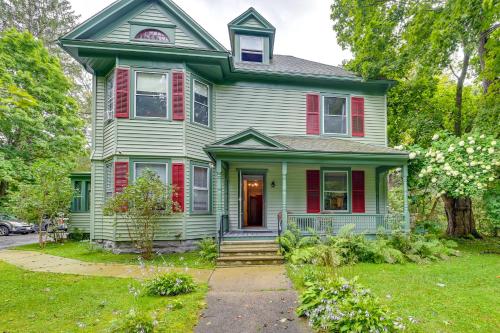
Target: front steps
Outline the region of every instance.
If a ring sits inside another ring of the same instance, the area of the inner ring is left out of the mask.
[[[274,265],[283,264],[284,260],[283,256],[279,254],[279,245],[272,241],[260,240],[262,241],[223,241],[221,245],[220,254],[217,260],[217,266],[222,267],[226,267],[252,265]]]

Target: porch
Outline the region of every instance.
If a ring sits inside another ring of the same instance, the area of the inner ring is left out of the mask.
[[[303,233],[336,234],[346,225],[353,224],[355,233],[370,235],[389,231],[396,225],[409,228],[407,189],[407,153],[383,147],[376,147],[341,139],[317,139],[320,143],[312,141],[307,137],[300,139],[310,141],[299,150],[285,137],[268,138],[254,129],[205,148],[215,162],[215,203],[217,219],[218,237],[225,240],[250,239],[260,240],[273,239],[293,224]],[[401,168],[403,191],[403,211],[391,212],[388,208],[387,176],[389,171],[396,168]],[[322,148],[327,150],[311,152],[305,149],[307,145],[313,149]]]

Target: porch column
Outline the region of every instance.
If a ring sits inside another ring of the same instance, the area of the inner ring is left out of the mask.
[[[217,192],[216,199],[216,230],[220,232],[220,226],[221,220],[223,213],[223,203],[222,182],[222,161],[218,159],[216,161],[216,194]],[[218,238],[219,234],[217,234]]]
[[[407,164],[404,164],[402,168],[403,188],[403,197],[404,195],[403,202],[403,210],[405,225],[405,230],[408,231],[410,230],[410,218],[408,200],[408,186],[407,182],[408,176],[408,168]]]
[[[287,227],[287,162],[282,162],[282,230],[285,231]]]

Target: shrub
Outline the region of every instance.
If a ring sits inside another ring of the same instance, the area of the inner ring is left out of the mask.
[[[383,305],[379,301],[370,291],[357,284],[355,279],[349,281],[343,278],[337,278],[326,280],[310,280],[306,281],[306,289],[299,299],[300,305],[297,310],[297,315],[308,317],[310,325],[316,329],[328,332],[393,332],[404,329],[404,324],[392,313]]]
[[[109,330],[110,333],[150,333],[155,332],[155,322],[152,317],[144,313],[138,313],[132,309],[124,316],[113,320],[112,324]]]
[[[217,257],[217,245],[213,239],[211,238],[206,238],[198,242],[199,254],[201,257],[208,261],[214,261]]]
[[[72,228],[70,233],[68,235],[68,239],[75,241],[80,241],[89,239],[89,234],[87,233],[83,233],[83,231],[78,228]]]
[[[336,248],[322,244],[310,247],[302,248],[297,249],[293,251],[289,257],[291,263],[296,264],[313,264],[321,266],[325,266],[336,267],[340,265],[342,261],[342,259],[337,252]]]
[[[189,293],[195,290],[196,286],[191,276],[182,273],[173,272],[158,276],[150,280],[145,282],[145,293],[152,296],[156,295],[163,296],[172,296]]]

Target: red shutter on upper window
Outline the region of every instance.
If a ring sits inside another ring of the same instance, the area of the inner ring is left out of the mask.
[[[115,162],[114,169],[114,192],[116,193],[120,193],[122,192],[124,188],[128,186],[129,170],[129,163],[127,162]]]
[[[307,213],[320,213],[320,170],[306,170],[306,180],[307,202]]]
[[[172,115],[173,120],[177,120],[182,121],[185,119],[184,94],[184,72],[172,72],[172,109],[173,117]]]
[[[307,128],[306,133],[312,135],[320,135],[320,117],[319,106],[320,96],[317,94],[306,94],[306,124]]]
[[[352,171],[352,213],[365,213],[365,176],[364,171]]]
[[[129,69],[125,68],[117,68],[115,75],[115,118],[129,118],[129,107],[130,101],[129,94],[130,84]]]
[[[361,137],[365,135],[364,130],[364,97],[351,97],[351,114],[352,132],[352,136],[357,136]]]
[[[184,178],[184,163],[172,163],[172,185],[174,186],[175,190],[173,197],[173,201],[178,204],[178,211],[184,212],[185,204],[184,195],[185,191]]]

